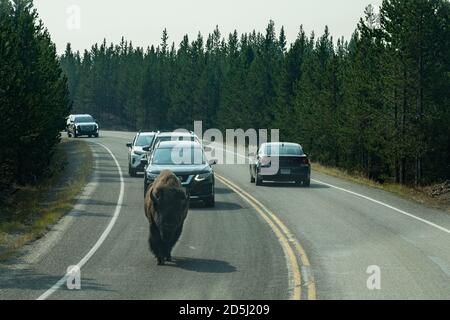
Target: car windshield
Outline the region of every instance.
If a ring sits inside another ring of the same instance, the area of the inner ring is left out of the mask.
[[[269,156],[290,155],[296,156],[303,155],[304,153],[301,147],[297,145],[266,145],[264,149],[264,154],[268,155]]]
[[[154,135],[139,135],[135,144],[135,146],[143,147],[144,146],[150,146],[154,138]]]
[[[90,116],[82,116],[80,117],[76,117],[74,120],[74,122],[79,123],[85,123],[94,122],[94,119]]]
[[[185,147],[161,148],[156,149],[152,158],[152,163],[156,165],[197,165],[206,163],[206,159],[203,152],[202,148],[196,147],[189,147],[183,146]]]

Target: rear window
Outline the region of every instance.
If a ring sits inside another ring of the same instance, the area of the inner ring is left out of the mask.
[[[266,145],[264,149],[264,154],[271,156],[288,155],[297,156],[304,155],[304,153],[301,147],[297,145]]]
[[[137,140],[135,145],[141,147],[145,146],[149,146],[151,145],[154,138],[154,135],[139,135],[138,139]]]
[[[155,145],[160,142],[175,141],[179,140],[184,141],[195,141],[195,138],[192,136],[160,136],[156,138]]]

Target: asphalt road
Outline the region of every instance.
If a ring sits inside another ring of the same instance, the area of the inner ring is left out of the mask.
[[[291,298],[346,299],[450,299],[450,215],[407,201],[385,192],[354,184],[314,172],[311,188],[301,188],[283,184],[258,187],[250,183],[247,165],[218,165],[215,172],[233,184],[216,181],[216,209],[207,209],[195,204],[191,207],[182,236],[173,253],[174,263],[159,267],[147,248],[148,224],[143,213],[143,177],[132,178],[127,175],[127,149],[124,144],[133,138],[133,133],[102,132],[100,139],[86,139],[92,148],[96,164],[92,179],[72,212],[58,223],[47,236],[24,248],[18,257],[0,265],[0,299],[287,299]],[[67,290],[65,276],[68,266],[77,264],[81,266],[81,290]],[[367,286],[369,266],[378,266],[380,288],[371,290]]]

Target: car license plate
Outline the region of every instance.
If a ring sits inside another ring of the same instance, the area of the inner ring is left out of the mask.
[[[289,169],[281,169],[280,172],[282,175],[287,175],[291,173],[291,170]]]

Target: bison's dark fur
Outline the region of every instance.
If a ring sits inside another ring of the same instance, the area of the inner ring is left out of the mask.
[[[180,237],[189,206],[189,197],[183,189],[179,180],[171,171],[166,170],[161,172],[159,176],[148,190],[145,197],[145,214],[149,221],[150,227],[149,243],[150,249],[156,257],[160,266],[166,261],[171,261],[171,250]]]

